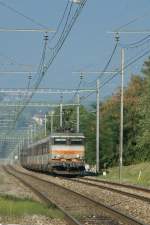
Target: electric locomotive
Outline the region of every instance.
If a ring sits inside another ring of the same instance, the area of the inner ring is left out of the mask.
[[[85,151],[84,142],[85,138],[83,134],[79,133],[69,133],[65,132],[67,133],[54,133],[43,139],[35,143],[31,144],[27,147],[22,149],[20,156],[20,161],[22,166],[28,169],[37,171],[46,172],[65,175],[80,175],[84,173],[85,169],[85,161],[84,163]]]

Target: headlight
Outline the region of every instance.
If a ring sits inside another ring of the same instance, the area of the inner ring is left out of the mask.
[[[59,159],[60,157],[60,155],[58,155],[55,157]]]

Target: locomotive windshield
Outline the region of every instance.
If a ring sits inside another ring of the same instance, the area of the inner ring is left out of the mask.
[[[79,138],[72,138],[70,141],[72,145],[82,145],[83,143],[83,139]]]
[[[55,145],[84,145],[84,138],[82,137],[72,137],[74,136],[70,137],[72,136],[68,137],[70,136],[64,137],[59,136],[57,137],[53,137],[52,139],[52,143]]]
[[[54,138],[54,144],[66,144],[66,139],[64,138]]]

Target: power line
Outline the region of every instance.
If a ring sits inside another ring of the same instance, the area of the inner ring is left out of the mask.
[[[150,41],[149,37],[150,39],[150,35],[147,35],[147,36],[139,40],[139,41],[127,44],[120,44],[122,47],[127,49],[131,48],[135,48],[139,47],[143,45],[149,41]]]
[[[143,54],[136,58],[132,60],[131,58],[131,60],[128,64],[124,66],[124,70],[125,70],[133,64],[145,56],[150,53],[150,50],[147,51],[143,53]],[[100,86],[100,88],[102,88],[117,76],[121,71],[122,70],[118,69],[118,72],[117,72],[111,77]],[[84,101],[85,100],[92,95],[93,95],[93,93],[89,93],[88,95],[81,98],[81,101]]]
[[[68,0],[67,4],[64,10],[63,14],[57,27],[56,31],[49,41],[49,43],[54,39],[59,31],[59,30],[64,19],[68,8],[69,4],[70,1]]]
[[[80,88],[83,80],[83,76],[82,71],[80,75],[80,80],[76,90],[76,93],[75,91],[73,98],[69,101],[73,101],[74,98],[75,100],[75,98],[78,94],[80,92]]]
[[[133,19],[126,23],[115,29],[116,33],[117,32],[130,25],[138,21],[139,20],[145,18],[148,14],[149,16],[149,12],[145,13],[141,16],[133,18]]]
[[[81,100],[82,103],[84,101],[92,95],[95,93],[90,93],[86,96],[84,96],[80,98]]]
[[[5,58],[6,60],[10,62],[10,63],[5,64],[3,63],[4,64],[0,63],[0,65],[10,65],[10,66],[14,65],[23,67],[30,68],[30,69],[38,65],[24,64],[22,64],[18,62],[11,56],[5,55],[4,53],[0,52],[0,56],[1,54],[0,58],[1,57]]]
[[[150,53],[150,50],[146,51],[146,52],[135,59],[131,61],[131,62],[126,65],[125,64],[124,70],[125,70],[130,66],[145,56]],[[120,73],[120,71],[115,74],[105,82],[103,84],[100,88],[104,87],[107,83],[108,83]]]
[[[44,76],[55,58],[63,45],[69,34],[71,30],[82,10],[87,1],[88,0],[82,0],[80,4],[78,4],[78,6],[75,12],[70,21],[68,23],[71,11],[72,8],[70,6],[70,12],[67,17],[65,29],[56,45],[57,47],[52,53],[52,54],[47,64],[45,64],[45,60],[47,44],[47,40],[46,38],[43,50],[41,62],[38,69],[38,77],[34,85],[33,84],[33,89],[34,89],[33,93],[25,98],[23,102],[23,107],[19,107],[19,111],[18,109],[17,112],[16,118],[14,122],[14,124],[11,129],[13,128],[21,114],[25,108],[32,98],[40,84]]]
[[[47,27],[34,19],[26,15],[20,11],[5,3],[1,0],[0,1],[0,5],[8,9],[18,15],[22,17],[35,24],[45,29],[49,29]]]
[[[70,32],[77,19],[81,12],[87,1],[88,0],[82,0],[80,4],[76,10],[74,14],[71,19],[71,20],[66,29],[63,35],[62,39],[59,40],[57,44],[57,49],[56,47],[52,53],[52,55],[49,60],[47,64],[47,71],[48,69],[52,63],[55,58],[62,47]]]
[[[66,20],[63,30],[58,41],[56,45],[53,49],[57,48],[57,46],[61,40],[63,36],[68,23],[70,15],[71,15],[72,8],[73,6],[73,2],[71,2],[71,3],[68,14]]]
[[[116,51],[118,46],[119,38],[120,37],[116,37],[116,41],[117,41],[110,56],[107,63],[106,64],[102,72],[97,78],[97,79],[91,82],[91,85],[96,82],[96,80],[102,77],[108,68]]]

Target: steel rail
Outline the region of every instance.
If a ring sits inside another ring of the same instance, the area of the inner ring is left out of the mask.
[[[96,182],[100,183],[98,181],[90,179],[88,180],[86,177],[85,179],[81,178],[82,179],[82,180],[79,179],[71,179],[71,181],[83,184],[90,186],[95,187],[106,190],[113,192],[115,192],[125,196],[130,197],[144,201],[150,203],[150,198],[148,197],[147,197],[133,193],[128,192],[126,191],[120,190],[110,187],[100,184],[90,183],[88,181],[92,182]],[[81,181],[83,180],[84,180],[85,181]]]
[[[88,181],[93,181],[101,183],[109,184],[113,186],[115,186],[127,188],[134,190],[143,191],[141,192],[149,193],[150,195],[150,189],[148,188],[146,188],[130,184],[121,183],[109,181],[99,179],[87,178],[81,178],[83,179],[90,180]]]
[[[41,192],[31,185],[25,180],[24,180],[22,176],[22,178],[18,176],[12,172],[12,168],[11,167],[11,171],[7,168],[9,167],[3,166],[4,171],[8,173],[9,175],[13,176],[17,179],[27,187],[41,199],[43,203],[45,203],[49,206],[51,204],[57,208],[58,210],[62,212],[65,218],[65,221],[68,222],[69,225],[84,225],[82,224],[77,220],[73,217],[61,207],[56,205],[56,204],[49,199],[43,192]]]
[[[93,204],[97,207],[98,207],[103,211],[108,214],[112,217],[118,221],[118,220],[124,222],[125,224],[134,225],[147,225],[141,221],[139,221],[131,216],[123,213],[118,210],[111,207],[103,203],[93,200],[93,199],[86,196],[77,192],[67,188],[60,185],[44,179],[38,177],[32,174],[28,174],[24,172],[18,170],[12,166],[10,166],[12,172],[12,170],[14,170],[18,173],[22,174],[23,175],[27,175],[25,176],[31,177],[38,180],[54,186],[71,193],[75,196],[80,197],[80,199],[83,199]]]

